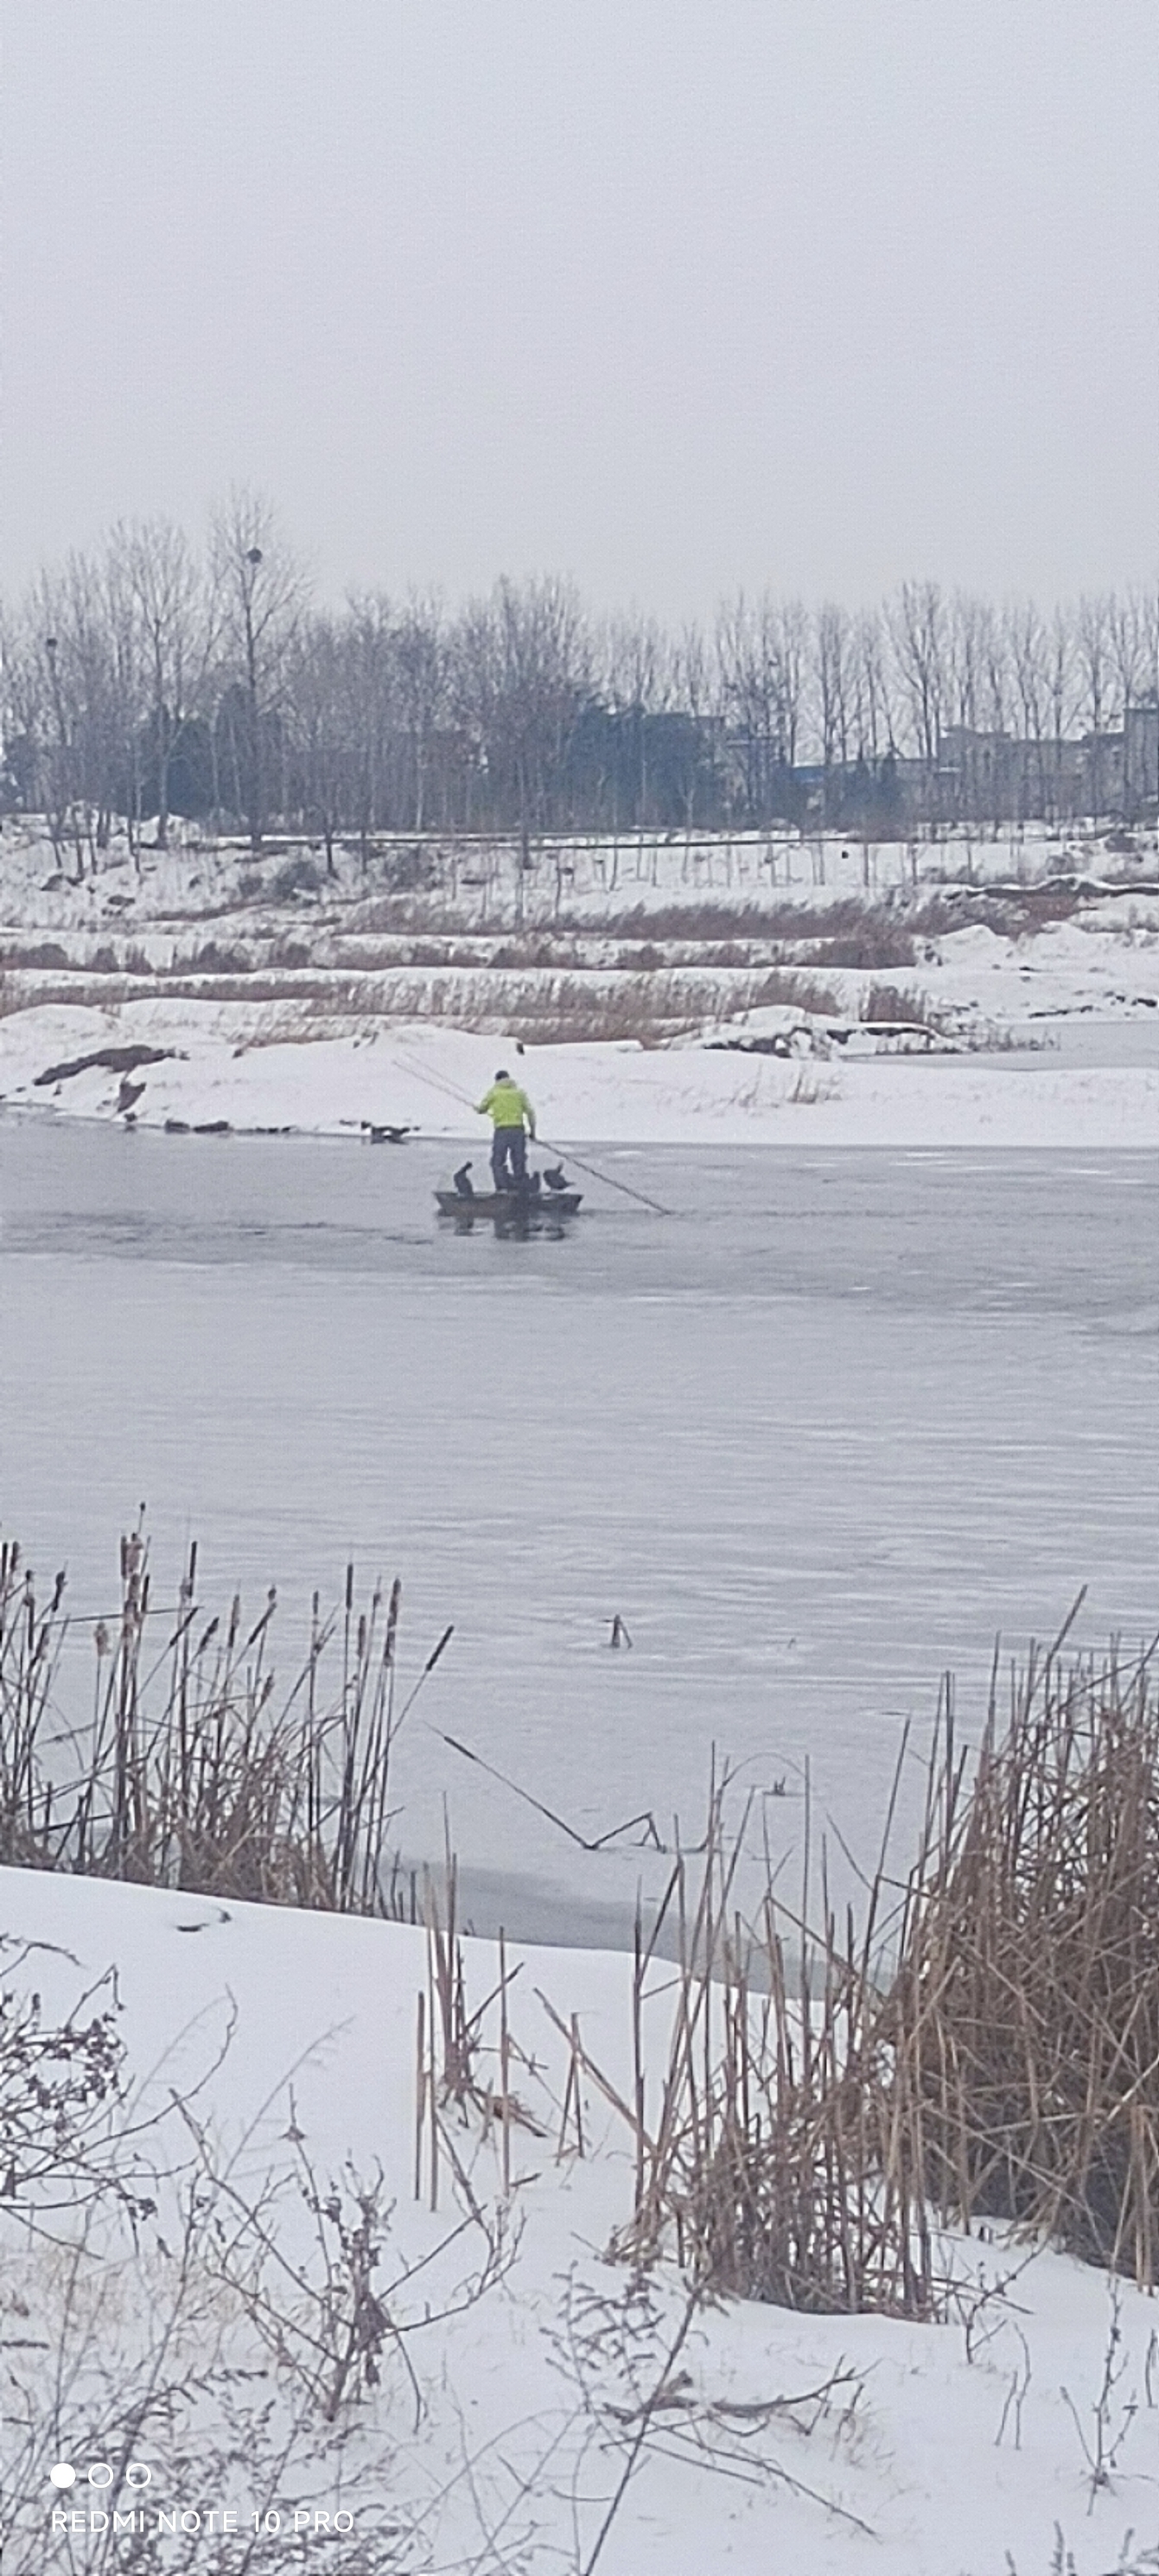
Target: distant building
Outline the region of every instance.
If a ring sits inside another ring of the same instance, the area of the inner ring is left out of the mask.
[[[944,823],[966,820],[998,823],[1034,820],[1065,821],[1082,816],[1121,815],[1129,809],[1125,740],[1123,731],[1102,730],[1077,737],[1020,738],[1003,732],[952,727],[941,734],[938,763],[928,784],[931,819]],[[1137,766],[1145,757],[1141,747],[1135,754]],[[1159,734],[1151,765],[1159,754]]]
[[[1153,697],[1126,706],[1124,720],[1124,802],[1127,813],[1134,816],[1144,809],[1159,804],[1159,698]]]

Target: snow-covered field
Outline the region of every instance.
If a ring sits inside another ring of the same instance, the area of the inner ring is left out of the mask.
[[[816,1062],[755,1056],[695,1044],[654,1050],[628,1042],[529,1047],[517,1063],[546,1138],[566,1146],[649,1143],[1032,1147],[1051,1144],[1152,1149],[1159,1144],[1159,1063],[1091,1066],[999,1055]],[[408,1125],[425,1136],[472,1142],[485,1158],[488,1131],[472,1110],[509,1047],[499,1038],[414,1021],[339,1037],[276,1039],[285,1006],[264,1005],[261,1043],[255,1043],[252,1016],[242,1005],[149,1000],[107,1010],[51,1004],[0,1020],[0,1091],[9,1106],[61,1115],[116,1119],[125,1075],[99,1066],[46,1086],[41,1078],[53,1065],[127,1045],[166,1050],[164,1062],[132,1068],[133,1116],[139,1125],[228,1123],[235,1131],[339,1134],[384,1121]]]
[[[1073,2564],[1079,2576],[1158,2564],[1154,2302],[1066,2259],[1007,2242],[946,2240],[942,2257],[960,2285],[950,2321],[924,2325],[710,2301],[690,2311],[672,2267],[644,2279],[606,2253],[632,2206],[632,2139],[626,2121],[590,2078],[582,2086],[583,2156],[570,2117],[560,2152],[567,2052],[544,1996],[618,2093],[630,2069],[629,1963],[614,1954],[517,1951],[508,1960],[514,2093],[535,2124],[511,2127],[506,2191],[501,2127],[474,2109],[448,2116],[434,2211],[426,2127],[416,2196],[416,2010],[428,1967],[422,1931],[4,1871],[0,1883],[7,1988],[41,1991],[47,2024],[115,1964],[117,2019],[131,2078],[118,2147],[90,2153],[153,2208],[90,2223],[87,2254],[70,2270],[10,2207],[0,2234],[10,2565],[14,2576],[92,2567],[409,2569],[664,2576],[782,2568],[796,2576],[1042,2576]],[[322,2325],[323,2241],[330,2251],[335,2315],[343,2276],[334,2206],[355,2226],[360,2196],[376,2210],[377,2383],[326,2411],[303,2398],[305,2372],[335,2367]],[[497,1949],[465,1944],[469,2010],[495,1997]],[[656,1970],[644,2028],[655,2059],[665,2040],[667,1970]],[[493,1999],[482,2021],[479,2075],[498,2089],[499,2016]],[[135,2515],[134,2540],[109,2543],[112,2509]],[[627,2467],[632,2470],[597,2558],[599,2534]],[[59,2339],[59,2367],[45,2363],[44,2337]]]
[[[951,843],[872,850],[758,837],[692,846],[676,841],[543,850],[516,906],[511,852],[426,854],[433,883],[407,903],[372,890],[349,856],[331,884],[310,860],[269,857],[256,870],[237,849],[145,855],[137,872],[123,857],[76,885],[11,830],[0,843],[0,952],[9,958],[0,1028],[0,1099],[65,1115],[332,1133],[386,1120],[457,1140],[482,1133],[470,1107],[521,1025],[527,1039],[523,1068],[546,1133],[563,1142],[658,1142],[1153,1146],[1159,1139],[1159,904],[1152,847],[1114,854],[1100,842]],[[936,897],[950,926],[916,941],[915,963],[885,969],[826,962],[826,925],[837,906],[869,904],[897,923]],[[1083,879],[1082,900],[1001,931],[967,914],[979,885],[1040,889],[1053,874]],[[884,985],[940,1032],[929,1055],[920,1019],[908,1032],[864,1021],[873,990]],[[126,1046],[159,1050],[165,1060],[130,1070],[109,1065],[43,1082],[51,1067]],[[1139,1034],[1128,1061],[1089,1045],[1081,1062],[1064,1041],[1078,1025]],[[817,933],[761,943],[753,925],[789,904]],[[756,1000],[778,956],[805,999]],[[640,951],[638,925],[663,914],[687,920],[689,937],[666,934]],[[746,925],[747,946],[720,942],[729,916]],[[650,1032],[647,1012],[663,989],[667,1016]],[[791,961],[804,950],[822,961],[799,973]],[[535,1043],[539,1022],[567,1042]],[[600,1035],[577,1039],[585,1009]],[[680,1035],[656,1045],[675,1013]]]

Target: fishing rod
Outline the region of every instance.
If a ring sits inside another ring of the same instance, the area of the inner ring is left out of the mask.
[[[589,1163],[572,1149],[563,1149],[555,1145],[552,1140],[537,1135],[535,1141],[552,1154],[566,1159],[605,1185],[618,1190],[656,1213],[667,1216],[674,1213],[648,1195],[617,1179]],[[459,1104],[474,1111],[474,1105],[468,1096],[442,1076],[421,1068],[410,1061],[410,1069],[417,1077]]]
[[[565,1152],[567,1160],[605,1185],[617,1189],[653,1212],[670,1216],[673,1212],[646,1194],[615,1179],[597,1167],[588,1163],[572,1149],[563,1149],[557,1146],[549,1138],[536,1136],[535,1141],[540,1144],[550,1153],[562,1159]]]

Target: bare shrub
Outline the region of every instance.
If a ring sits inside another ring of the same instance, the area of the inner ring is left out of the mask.
[[[860,918],[864,907],[853,901],[838,902],[823,909],[770,897],[767,902],[730,905],[698,901],[570,916],[558,926],[586,933],[654,943],[704,943],[796,938],[817,932],[822,923],[838,931],[852,915]]]
[[[505,1010],[504,1023],[515,1035],[540,1044],[636,1038],[643,1045],[658,1045],[768,1004],[783,1004],[804,1012],[836,1011],[838,1002],[826,987],[785,970],[710,974],[693,967],[617,975],[613,981],[597,973],[546,978],[538,990],[497,991],[495,999]]]
[[[911,988],[903,989],[893,985],[872,984],[861,998],[860,1017],[866,1023],[892,1023],[925,1028],[936,1034],[943,1034],[943,1019],[924,992]]]
[[[831,988],[791,969],[776,968],[761,981],[754,1007],[782,1006],[812,1015],[818,1014],[837,1015],[841,1006],[838,998]]]
[[[312,895],[321,891],[323,879],[314,860],[299,854],[287,861],[270,880],[265,890],[267,900],[285,902],[300,894]]]
[[[659,1045],[672,1038],[694,1032],[713,1013],[711,993],[696,996],[670,978],[623,976],[614,990],[592,978],[558,976],[540,995],[526,988],[505,998],[497,992],[494,1003],[503,1013],[505,1025],[518,1040],[541,1045],[636,1040],[645,1045]]]
[[[876,970],[911,966],[916,962],[917,950],[914,932],[901,920],[886,911],[867,909],[856,927],[831,935],[820,935],[811,956],[803,960],[831,967]]]
[[[0,1963],[5,1981],[0,1992],[0,2201],[38,2224],[91,2204],[111,2189],[134,2218],[142,2208],[108,2162],[108,2117],[124,2100],[124,2047],[118,2033],[115,1979],[110,1974],[81,1991],[62,2020],[47,2013],[40,1993],[27,1989],[26,1972],[35,1965],[35,1946],[4,1935],[0,1940]]]
[[[5,2281],[7,2315],[30,2311],[35,2335],[6,2335],[1,2367],[6,2439],[5,2576],[40,2576],[49,2564],[140,2570],[140,2576],[242,2576],[255,2564],[256,2532],[310,2534],[320,2505],[326,2567],[336,2576],[368,2576],[417,2563],[412,2516],[391,2492],[398,2444],[387,2428],[360,2447],[356,2489],[336,2434],[270,2361],[240,2297],[202,2257],[210,2250],[207,2226],[190,2210],[167,2252],[117,2258],[91,2241],[40,2251],[33,2265],[24,2247],[16,2275],[28,2293],[26,2301]],[[86,2458],[109,2464],[103,2485],[53,2489],[48,2474],[54,2461]],[[53,2526],[53,2507],[81,2508],[74,2537],[70,2512]],[[143,2460],[149,2483],[127,2470]]]
[[[497,971],[556,966],[561,962],[567,962],[571,943],[549,935],[526,935],[521,938],[497,941],[490,949],[487,961]],[[420,962],[416,950],[414,962]],[[480,962],[476,956],[470,962]]]
[[[30,944],[9,946],[4,952],[3,966],[10,969],[65,969],[70,963],[67,951],[56,942],[44,941]]]
[[[238,947],[227,947],[212,939],[182,955],[175,955],[166,973],[247,976],[252,972],[255,960],[247,951]],[[309,964],[308,953],[302,952],[302,963]],[[269,962],[290,963],[287,958]]]

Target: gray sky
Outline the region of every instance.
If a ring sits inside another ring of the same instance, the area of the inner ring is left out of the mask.
[[[857,603],[910,575],[1044,597],[1159,575],[1159,7],[1156,0],[1,0],[2,585],[124,516],[170,514],[194,528],[232,480],[267,492],[331,595],[351,586],[438,587],[452,600],[506,572],[570,572],[596,604],[696,615],[737,584]]]

